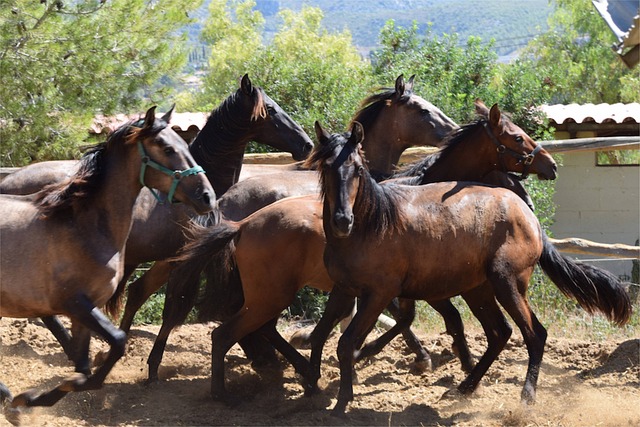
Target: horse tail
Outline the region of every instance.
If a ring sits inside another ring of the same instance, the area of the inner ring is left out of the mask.
[[[559,253],[543,231],[543,248],[539,263],[542,269],[556,285],[562,293],[569,297],[573,297],[584,310],[591,314],[600,312],[611,321],[620,326],[626,324],[630,319],[632,308],[630,298],[622,282],[613,274],[603,269],[576,261]]]
[[[126,284],[130,276],[126,275],[120,280],[114,293],[105,305],[104,309],[107,314],[113,319],[119,319],[122,309],[124,305],[125,293]]]
[[[172,286],[178,287],[180,294],[184,295],[199,291],[198,286],[190,286],[194,281],[198,284],[201,273],[206,275],[206,284],[204,294],[197,303],[199,321],[212,320],[224,320],[240,308],[243,301],[242,289],[234,259],[235,248],[234,239],[239,236],[240,228],[236,222],[223,221],[212,227],[204,227],[197,225],[192,225],[191,234],[196,237],[186,244],[172,261],[177,263],[171,277]]]

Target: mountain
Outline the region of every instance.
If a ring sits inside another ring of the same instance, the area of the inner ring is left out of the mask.
[[[553,11],[554,7],[549,0],[353,0],[256,0],[256,7],[265,17],[265,36],[268,40],[276,31],[281,21],[278,16],[278,11],[284,8],[298,11],[305,5],[320,8],[324,14],[323,24],[328,30],[341,31],[346,29],[350,31],[355,45],[363,52],[368,52],[377,46],[379,33],[384,24],[390,19],[394,20],[397,26],[408,27],[416,20],[420,34],[424,34],[430,26],[433,34],[437,35],[458,33],[460,42],[464,43],[470,36],[477,36],[488,42],[492,38],[496,40],[495,49],[501,55],[510,55],[525,45],[529,40],[547,29],[547,18]],[[206,0],[195,16],[199,21],[190,30],[191,36],[196,38],[202,23],[208,16],[207,8],[210,0]]]

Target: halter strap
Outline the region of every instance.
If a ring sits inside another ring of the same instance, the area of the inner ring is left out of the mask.
[[[492,142],[496,145],[499,156],[506,153],[518,160],[518,163],[523,162],[523,171],[520,177],[517,177],[522,180],[527,178],[528,174],[527,168],[533,163],[536,154],[541,151],[542,147],[539,143],[529,154],[524,153],[520,153],[502,144],[496,137],[489,126],[488,122],[484,121],[483,125]],[[503,169],[506,169],[503,164]]]
[[[140,183],[145,187],[147,187],[144,180],[147,166],[149,166],[165,174],[165,175],[174,177],[168,194],[167,199],[170,203],[174,203],[173,198],[176,189],[182,178],[200,173],[204,173],[204,169],[198,165],[188,169],[180,171],[178,170],[172,170],[154,161],[147,155],[141,142],[139,140],[137,143],[139,153],[140,153],[142,162],[140,172]],[[164,203],[164,202],[156,191],[150,187],[148,187],[159,203]]]

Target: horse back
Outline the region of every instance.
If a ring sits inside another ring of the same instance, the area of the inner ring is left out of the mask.
[[[68,178],[75,173],[79,162],[72,160],[55,160],[35,163],[25,166],[6,176],[0,183],[0,194],[6,194],[23,195],[36,193],[48,185],[58,183]]]
[[[327,265],[333,277],[344,283],[354,279],[368,284],[387,279],[389,291],[406,298],[431,300],[449,298],[487,281],[488,269],[500,262],[515,272],[535,265],[542,249],[542,241],[539,223],[528,207],[517,195],[505,189],[460,182],[446,182],[417,186],[397,186],[403,224],[402,231],[361,238],[350,238],[348,244],[338,244],[339,251],[333,252]]]
[[[317,195],[286,198],[261,209],[244,220],[241,227],[240,235],[236,243],[236,260],[240,268],[243,283],[247,283],[248,275],[257,278],[268,277],[274,289],[279,286],[294,286],[298,288],[307,285],[324,290],[331,290],[332,284],[324,268],[323,256],[325,241],[322,220],[322,203]]]

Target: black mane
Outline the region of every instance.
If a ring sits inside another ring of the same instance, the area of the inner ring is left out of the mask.
[[[60,183],[48,185],[36,195],[35,201],[42,217],[53,217],[65,215],[69,215],[75,205],[81,207],[90,203],[91,198],[103,185],[106,173],[106,158],[110,152],[121,148],[127,143],[135,139],[140,139],[157,134],[169,125],[163,120],[157,117],[151,127],[143,128],[144,120],[130,121],[121,126],[110,134],[105,142],[86,148],[79,164],[78,171],[68,179]]]

